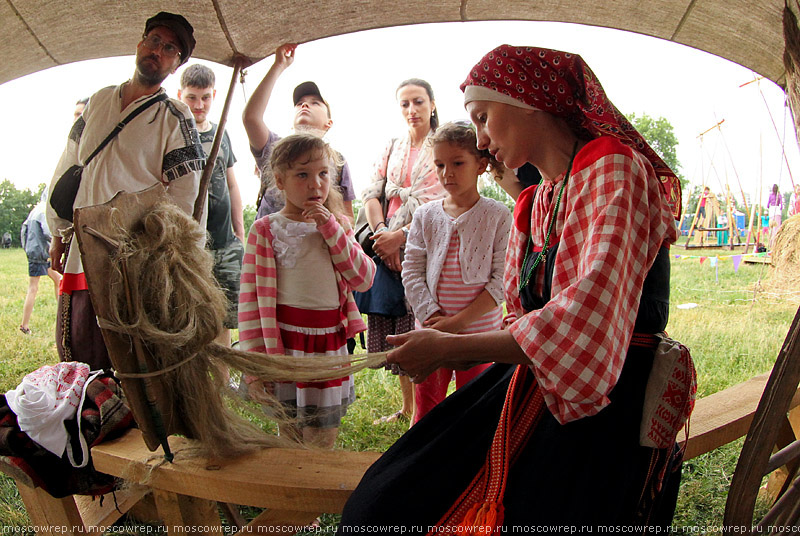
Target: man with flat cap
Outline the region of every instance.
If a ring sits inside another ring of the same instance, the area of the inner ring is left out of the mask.
[[[111,366],[89,297],[77,244],[67,248],[71,226],[71,209],[105,203],[119,191],[136,192],[161,183],[173,201],[188,214],[192,214],[204,162],[204,156],[192,114],[187,106],[178,100],[167,97],[161,83],[190,57],[195,45],[192,27],[184,17],[162,11],[146,21],[144,33],[136,48],[136,69],[131,79],[119,85],[102,89],[90,97],[83,113],[74,124],[50,186],[50,201],[47,206],[48,223],[52,232],[51,265],[64,274],[61,284],[56,334],[58,352],[62,361],[81,361],[89,364],[93,370]],[[82,178],[73,202],[56,183],[72,165],[83,165]],[[123,122],[125,126],[90,159],[116,126]]]

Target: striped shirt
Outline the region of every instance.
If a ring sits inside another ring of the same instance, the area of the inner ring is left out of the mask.
[[[277,271],[270,217],[276,217],[276,214],[255,220],[248,235],[242,269],[238,312],[240,344],[241,350],[283,355],[284,351],[276,316],[277,302]],[[343,228],[333,215],[328,222],[318,228],[330,253],[339,292],[339,308],[341,321],[348,338],[366,328],[353,299],[352,290],[363,292],[371,287],[375,271],[375,264],[362,250],[355,240],[353,230]],[[315,281],[308,281],[309,285],[313,285]]]
[[[486,287],[486,283],[468,284],[464,283],[459,259],[460,239],[458,232],[453,232],[449,244],[439,280],[437,291],[437,300],[442,312],[447,316],[452,316],[470,305],[483,291]],[[498,306],[464,328],[460,333],[474,333],[498,330],[501,328],[503,314],[502,307]]]
[[[453,233],[458,235],[460,280],[469,285],[479,285],[491,295],[497,305],[502,305],[504,296],[503,278],[507,245],[512,218],[508,208],[498,201],[482,197],[475,205],[455,219],[445,212],[442,201],[433,201],[419,207],[414,215],[406,245],[402,276],[407,299],[417,319],[424,321],[441,309],[437,298],[441,275]]]

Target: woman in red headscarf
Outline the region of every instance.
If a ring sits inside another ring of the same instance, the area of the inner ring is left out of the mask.
[[[477,128],[479,149],[487,149],[510,169],[529,162],[538,168],[545,180],[523,192],[517,201],[506,262],[507,329],[498,332],[462,335],[423,330],[388,338],[397,347],[387,359],[418,382],[438,368],[465,368],[482,361],[499,363],[434,409],[395,444],[365,475],[342,514],[342,534],[359,525],[423,526],[433,533],[460,533],[469,525],[489,534],[504,527],[557,524],[577,527],[670,525],[677,495],[680,461],[673,434],[654,449],[641,439],[645,389],[668,313],[669,259],[667,247],[677,239],[676,210],[680,205],[680,185],[670,169],[607,98],[598,80],[579,56],[553,50],[503,45],[489,53],[473,68],[463,86],[466,108]]]

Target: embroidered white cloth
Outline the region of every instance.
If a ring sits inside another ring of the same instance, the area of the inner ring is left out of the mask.
[[[85,386],[90,375],[90,369],[88,365],[76,362],[64,362],[50,366],[44,366],[25,376],[17,388],[6,392],[6,398],[9,408],[16,414],[19,427],[34,441],[60,458],[64,454],[68,441],[68,434],[63,421],[74,417],[80,405]]]

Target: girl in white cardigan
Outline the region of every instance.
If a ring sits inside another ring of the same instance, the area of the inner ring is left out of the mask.
[[[474,128],[468,123],[448,123],[437,130],[430,140],[438,179],[447,193],[447,198],[420,206],[414,215],[407,240],[402,275],[407,299],[413,310],[417,326],[453,333],[473,333],[500,329],[502,324],[503,280],[504,262],[511,221],[510,210],[500,202],[480,196],[477,185],[479,176],[485,172],[493,157],[486,151],[478,151]],[[418,422],[424,415],[445,398],[450,381],[454,375],[458,389],[490,365],[485,364],[465,370],[440,369],[415,387],[416,405],[413,422]]]

